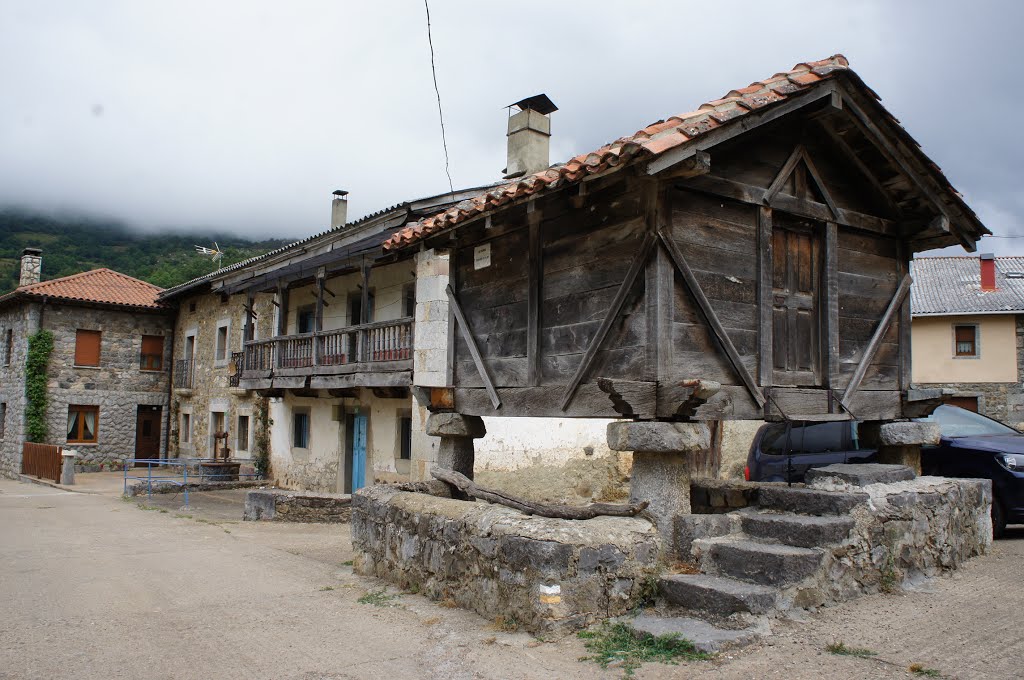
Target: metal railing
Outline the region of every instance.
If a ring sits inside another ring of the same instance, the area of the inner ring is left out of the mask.
[[[413,344],[413,317],[406,317],[401,319],[357,325],[335,330],[313,332],[309,334],[282,336],[245,343],[243,366],[245,371],[268,371],[278,368],[310,368],[318,366],[332,366],[359,363],[370,363],[408,360],[412,358]]]
[[[231,370],[229,370],[229,377],[228,379],[229,387],[238,387],[241,374],[244,362],[244,351],[231,352]]]
[[[179,359],[175,361],[174,380],[174,387],[181,389],[191,389],[193,385],[194,362],[190,359]]]
[[[123,492],[127,497],[129,479],[145,483],[147,496],[151,497],[154,489],[164,485],[178,487],[184,492],[184,506],[188,506],[189,485],[193,485],[210,482],[225,481],[259,480],[263,478],[258,472],[232,474],[230,480],[217,479],[222,475],[208,473],[203,468],[203,464],[208,464],[229,462],[236,463],[246,463],[251,461],[229,461],[195,458],[155,459],[138,459],[132,458],[124,460],[124,481]],[[136,472],[144,465],[146,469],[144,474],[128,474]]]

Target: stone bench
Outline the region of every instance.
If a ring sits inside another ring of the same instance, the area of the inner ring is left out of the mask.
[[[351,520],[351,495],[275,489],[258,489],[247,492],[243,520],[250,521],[273,521],[311,523],[345,523]]]

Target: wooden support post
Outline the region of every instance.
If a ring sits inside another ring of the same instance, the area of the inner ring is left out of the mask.
[[[621,311],[622,307],[640,272],[646,262],[657,239],[652,232],[647,232],[636,254],[624,281],[620,286],[600,326],[564,392],[559,407],[562,412],[568,408],[579,385],[588,370],[605,339],[615,319]]]
[[[536,210],[534,202],[529,202],[527,209],[527,215],[529,226],[528,279],[528,306],[526,348],[527,360],[527,385],[532,386],[539,386],[541,382],[540,347],[540,331],[542,327],[541,310],[541,294],[543,274],[542,249],[540,230],[541,211]]]
[[[903,278],[896,292],[890,302],[864,353],[853,374],[841,400],[842,405],[848,410],[854,396],[859,389],[860,384],[884,337],[909,293],[912,282],[912,277],[908,273]]]
[[[253,319],[254,321],[254,294],[251,288],[247,291],[245,311],[246,309],[245,324],[243,334],[243,342],[248,342],[252,340],[254,336]]]
[[[663,230],[659,235],[663,244],[671,257],[708,323],[730,362],[759,408],[764,406],[765,399],[753,378],[740,358],[739,354],[717,316],[714,310],[688,265],[682,253],[674,242]]]
[[[316,304],[314,318],[314,330],[312,340],[312,360],[314,367],[320,364],[319,335],[323,328],[324,293],[325,271],[322,266],[317,272],[316,281]]]
[[[277,287],[277,295],[279,303],[279,309],[277,335],[282,336],[287,334],[288,322],[289,290],[286,285],[279,281]]]
[[[361,295],[361,318],[360,323],[369,323],[372,321],[371,316],[371,312],[369,308],[369,282],[371,274],[371,266],[364,257],[360,268],[361,272],[361,282],[362,286]]]
[[[647,334],[646,353],[646,380],[656,381],[668,379],[673,365],[673,349],[672,336],[674,317],[674,269],[666,253],[660,248],[656,248],[654,255],[648,262],[645,274],[645,290]],[[663,227],[668,228],[671,217],[670,199],[668,192],[651,185],[645,200],[646,223],[649,231],[656,234]]]
[[[773,219],[771,207],[761,206],[758,216],[758,268],[759,336],[758,371],[761,385],[767,387],[773,385],[773,275],[774,271],[773,248]]]
[[[898,351],[899,361],[900,391],[904,393],[911,388],[912,380],[912,368],[911,335],[912,325],[910,296],[907,295],[900,307],[898,322],[899,326],[899,347]],[[906,244],[901,244],[898,270],[901,277],[909,275],[909,263],[910,257]]]
[[[494,408],[497,409],[501,406],[501,402],[484,363],[471,329],[450,284],[446,288],[446,292],[449,302],[450,309],[454,314],[471,354],[475,366],[484,384]]]
[[[840,374],[838,300],[838,230],[835,222],[828,222],[825,227],[824,260],[825,268],[823,286],[825,293],[825,317],[823,326],[825,338],[827,342],[826,367],[826,376],[825,385],[831,389],[836,389]],[[833,404],[830,398],[828,406],[829,412],[832,413]]]

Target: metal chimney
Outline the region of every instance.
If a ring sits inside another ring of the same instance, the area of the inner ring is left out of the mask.
[[[539,172],[549,167],[550,127],[549,114],[559,110],[545,94],[539,94],[519,101],[509,106],[510,114],[513,107],[519,108],[518,112],[511,114],[508,120],[507,145],[507,164],[504,177],[509,179]]]

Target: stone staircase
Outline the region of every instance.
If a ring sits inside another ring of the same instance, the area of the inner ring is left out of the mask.
[[[660,601],[657,613],[640,615],[630,623],[635,630],[653,634],[677,633],[693,641],[699,650],[712,652],[749,642],[769,631],[770,620],[789,610],[824,605],[833,550],[848,541],[855,524],[850,512],[868,499],[866,494],[824,491],[796,487],[766,486],[759,489],[757,506],[740,509],[724,515],[689,515],[679,519],[690,524],[686,533],[692,540],[680,540],[677,557],[683,562],[697,566],[700,573],[682,573],[662,577],[659,583]]]

